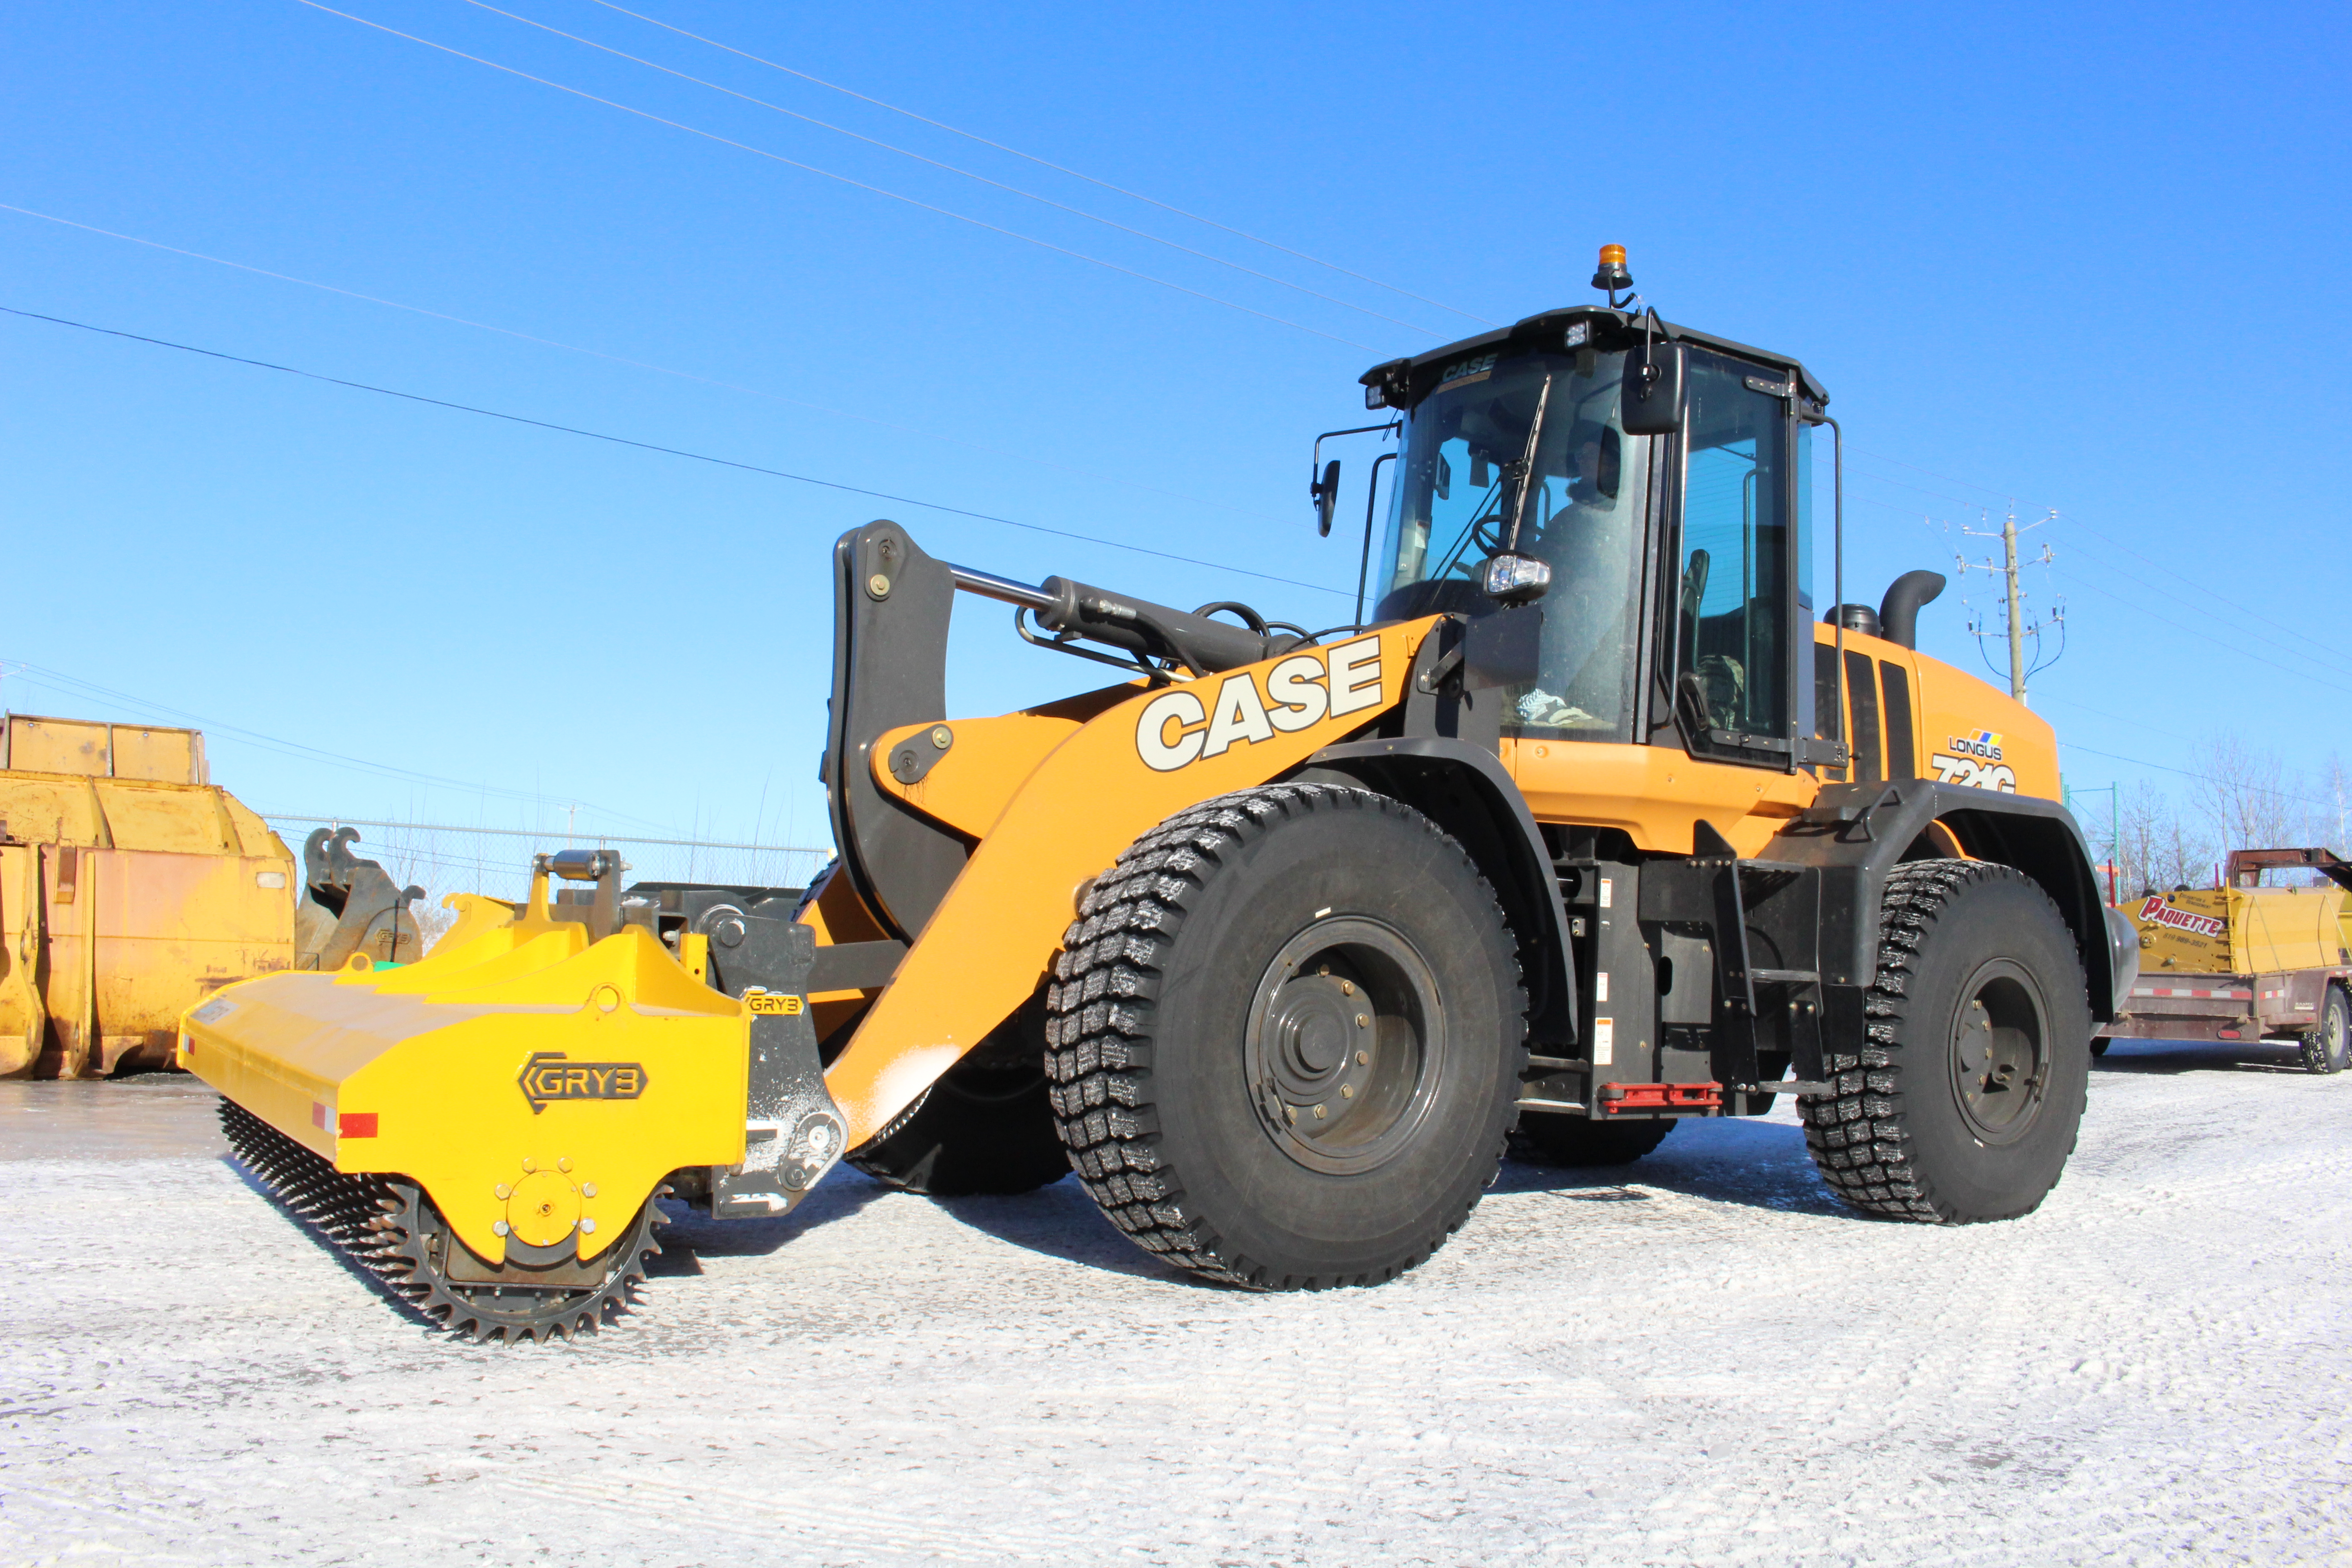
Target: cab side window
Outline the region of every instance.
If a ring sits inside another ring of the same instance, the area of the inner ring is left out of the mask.
[[[1786,744],[1792,724],[1791,693],[1787,689],[1789,529],[1786,509],[1789,423],[1785,400],[1746,384],[1762,370],[1693,347],[1685,430],[1676,637],[1677,706],[1702,749],[1720,754],[1743,755],[1739,737],[1773,738]],[[1786,752],[1756,750],[1757,761],[1784,762]]]

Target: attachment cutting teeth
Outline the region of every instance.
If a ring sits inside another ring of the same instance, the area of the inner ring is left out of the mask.
[[[490,1284],[453,1280],[445,1268],[452,1250],[463,1247],[418,1186],[394,1177],[346,1174],[226,1098],[221,1102],[221,1126],[234,1153],[280,1204],[376,1276],[389,1291],[449,1331],[478,1340],[534,1341],[595,1331],[609,1312],[617,1312],[633,1300],[632,1287],[644,1282],[644,1261],[662,1250],[653,1234],[663,1219],[654,1194],[639,1210],[623,1238],[596,1260],[605,1267],[592,1281],[551,1286],[469,1258],[478,1271],[500,1277]]]

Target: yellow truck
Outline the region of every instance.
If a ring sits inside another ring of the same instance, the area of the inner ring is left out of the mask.
[[[209,779],[202,732],[193,730],[18,714],[0,715],[0,1077],[93,1077],[173,1066],[180,1014],[226,984],[275,971],[341,967],[355,952],[379,962],[416,957],[420,933],[406,907],[422,889],[396,889],[377,865],[352,855],[352,829],[314,832],[300,865],[258,815]]]
[[[2220,889],[2151,893],[2124,908],[2138,932],[2141,968],[2122,1011],[2093,1043],[2094,1054],[2103,1054],[2112,1037],[2229,1041],[2273,1039],[2297,1043],[2305,1067],[2315,1073],[2334,1074],[2352,1063],[2352,914],[2347,908],[2352,866],[2326,848],[2262,848],[2232,851]],[[2262,872],[2278,868],[2317,870],[2331,885],[2305,888],[2262,887]]]

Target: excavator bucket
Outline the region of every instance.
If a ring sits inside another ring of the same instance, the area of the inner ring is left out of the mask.
[[[357,858],[349,847],[361,837],[353,827],[316,828],[305,841],[303,896],[296,910],[297,965],[299,969],[331,970],[342,968],[353,954],[364,952],[373,963],[405,963],[416,959],[423,952],[423,934],[410,907],[425,895],[422,887],[399,888],[376,862]]]
[[[222,1091],[224,1128],[235,1151],[273,1192],[432,1318],[481,1338],[535,1339],[593,1329],[625,1295],[653,1252],[666,1177],[682,1169],[719,1172],[719,1196],[765,1213],[786,1209],[841,1149],[838,1123],[802,1115],[780,1131],[776,1096],[766,1094],[763,1123],[747,1117],[747,1094],[773,1089],[779,1073],[752,1071],[755,1048],[780,1068],[791,1057],[817,1094],[814,1043],[798,996],[729,995],[681,965],[647,921],[619,918],[618,858],[604,851],[541,858],[523,909],[463,894],[449,900],[461,917],[425,959],[389,967],[355,952],[339,970],[273,974],[226,989],[185,1015],[178,1062]],[[600,884],[591,902],[548,904],[549,869]],[[784,1157],[814,1149],[811,1169]]]

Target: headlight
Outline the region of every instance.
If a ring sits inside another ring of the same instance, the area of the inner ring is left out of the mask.
[[[1548,563],[1523,555],[1509,553],[1495,556],[1486,563],[1482,586],[1487,596],[1505,604],[1525,603],[1541,597],[1550,585],[1551,570]]]

